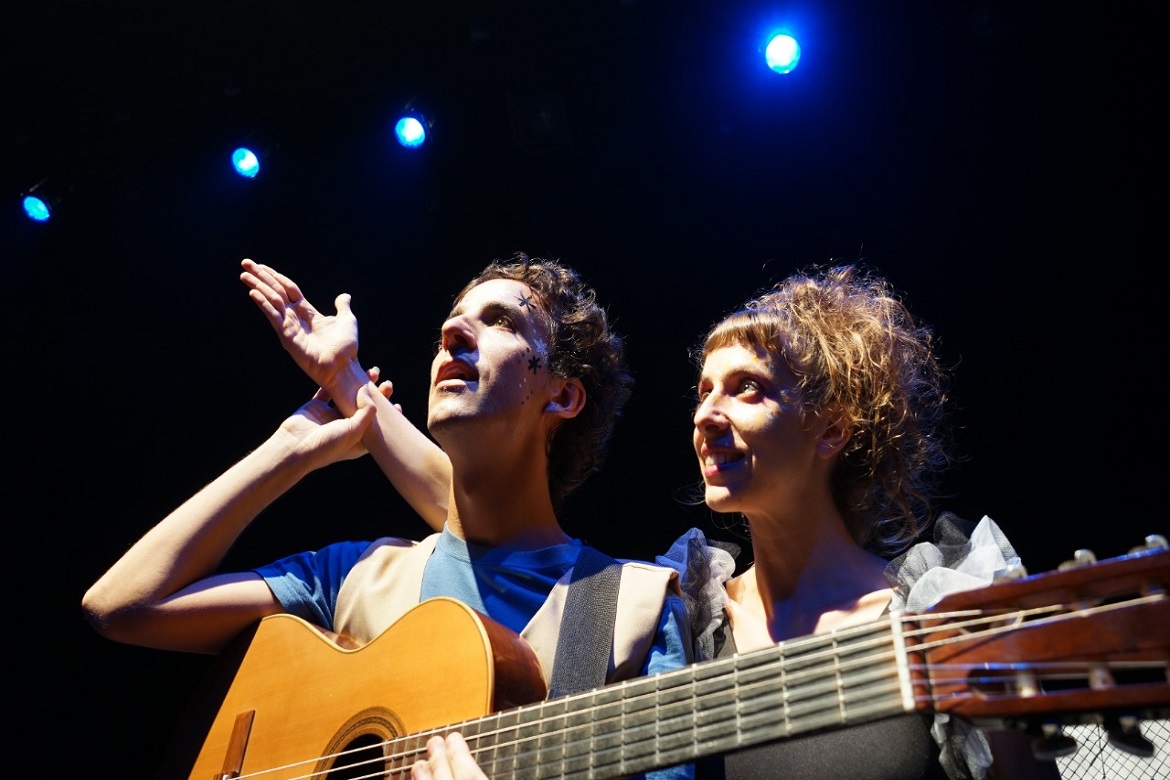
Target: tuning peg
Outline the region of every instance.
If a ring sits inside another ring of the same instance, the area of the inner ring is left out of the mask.
[[[1097,562],[1097,557],[1091,550],[1085,549],[1080,549],[1075,551],[1073,559],[1063,562],[1058,566],[1058,570],[1062,571],[1086,565],[1092,564]]]
[[[1148,758],[1154,755],[1155,749],[1153,743],[1141,734],[1138,717],[1130,715],[1107,719],[1104,726],[1108,736],[1108,742],[1115,747],[1140,758]]]
[[[1016,563],[1009,566],[1005,569],[997,571],[993,579],[994,582],[998,584],[1006,581],[1026,578],[1028,575],[1028,571],[1022,563]]]
[[[1058,723],[1043,723],[1040,727],[1040,734],[1032,739],[1031,749],[1036,759],[1040,761],[1052,761],[1058,758],[1071,755],[1077,751],[1078,747],[1076,740],[1064,733],[1062,726]]]
[[[1165,536],[1158,534],[1152,534],[1145,537],[1145,544],[1133,548],[1128,552],[1133,553],[1138,553],[1148,551],[1155,551],[1165,549],[1170,546]]]

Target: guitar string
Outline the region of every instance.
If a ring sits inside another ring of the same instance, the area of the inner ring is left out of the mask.
[[[922,650],[958,642],[969,641],[974,637],[970,636],[958,637],[947,640],[919,646],[915,650]],[[1006,613],[986,619],[983,621],[977,621],[971,624],[976,625],[980,622],[988,623],[1001,622],[1007,616]],[[938,615],[932,615],[926,616],[932,619],[942,620],[951,619],[954,614],[970,614],[966,613],[940,614]],[[1065,662],[1057,665],[1049,665],[1049,668],[1058,668],[1067,670],[1071,666],[1076,665],[1069,662]],[[1045,610],[1032,610],[1027,613],[1022,612],[1017,614],[1017,616],[1022,616],[1026,614],[1039,614]],[[935,683],[947,682],[935,676]],[[923,629],[916,633],[925,633],[934,629]],[[955,679],[968,679],[965,674]],[[1107,606],[1099,609],[1098,611],[1110,609],[1111,607]],[[1000,628],[995,630],[1000,632],[1013,629],[1004,629]],[[930,697],[919,697],[919,701],[925,699],[929,700]],[[1087,610],[1080,610],[1080,612],[1087,614]],[[959,668],[959,665],[950,665],[954,668]],[[1037,668],[1038,665],[1033,664],[1031,668]],[[1075,617],[1077,613],[1073,613],[1070,617]],[[924,668],[933,669],[933,665]],[[457,730],[454,727],[447,730]],[[1151,596],[1151,600],[1157,598]],[[924,667],[918,666],[919,670]],[[1162,666],[1166,666],[1163,662]]]
[[[940,647],[945,644],[957,641],[967,641],[971,639],[971,637],[959,637],[959,639],[954,640],[950,640],[946,642],[939,642],[935,643],[935,647]],[[636,771],[634,770],[642,767],[637,766],[630,767],[623,764],[618,764],[620,767],[619,772],[626,771]],[[1056,664],[1055,667],[1062,669],[1066,669],[1070,666],[1068,663]],[[877,693],[885,691],[889,691],[892,686],[887,686],[887,688],[880,690],[876,689],[872,692]],[[683,759],[691,758],[691,754],[681,755]],[[931,697],[918,697],[918,700],[928,699]],[[559,776],[573,776],[570,774],[563,774]],[[543,759],[537,755],[537,760],[540,761]],[[549,760],[544,760],[545,764],[549,764]],[[663,765],[662,762],[658,762],[659,767]],[[954,667],[958,668],[958,664],[954,664]],[[1165,664],[1163,662],[1162,666],[1163,668]],[[977,667],[968,667],[971,668],[979,668]],[[557,758],[556,761],[558,761],[561,759]],[[897,688],[894,685],[893,688]]]
[[[889,624],[895,619],[904,624],[939,623],[964,618],[944,628],[960,631],[960,635],[916,645],[908,649],[907,656],[943,646],[1016,630],[1022,622],[1031,618],[1030,626],[1063,619],[1070,619],[1121,606],[1121,604],[1083,608],[1070,613],[1059,607],[1042,607],[988,615],[975,610],[934,614],[928,613],[898,616],[867,625],[794,640],[761,650],[702,665],[706,671],[717,666],[729,667],[737,678],[742,675],[738,665],[764,655],[778,655],[775,659],[744,669],[744,673],[765,675],[768,679],[737,687],[740,699],[775,688],[775,666],[785,681],[782,705],[787,712],[809,695],[810,684],[841,677],[862,668],[896,659],[898,653],[887,650],[834,665],[831,674],[815,669],[789,671],[787,666],[802,666],[841,654],[840,644],[848,640],[847,649],[851,655],[889,644]],[[534,720],[522,720],[525,714],[563,707],[570,711],[574,702],[580,702],[594,696],[596,692],[587,692],[551,701],[540,702],[489,717],[386,740],[380,747],[393,747],[393,752],[346,767],[379,764],[382,768],[368,777],[386,777],[408,772],[414,761],[425,756],[425,742],[431,736],[462,730],[472,746],[472,755],[481,756],[522,745],[532,738],[507,740],[487,747],[476,746],[486,739],[516,733],[520,728],[531,729],[563,719],[562,714],[551,717],[542,714]],[[700,684],[689,667],[660,674],[653,678],[636,678],[605,689],[608,693],[630,688],[648,687],[648,692],[586,708],[602,713],[607,709],[620,709],[620,713],[591,719],[587,726],[561,727],[540,735],[540,739],[553,741],[558,736],[596,728],[611,722],[622,722],[632,714],[686,708],[683,714],[693,716],[704,696],[717,696],[727,694],[723,689],[708,693],[697,693],[682,702],[671,702],[664,707],[659,702],[664,691]],[[944,669],[954,675],[946,678],[935,676],[931,682],[937,685],[971,680],[962,671],[981,667],[965,665],[928,665],[912,664],[912,669],[919,671]],[[553,763],[563,763],[564,758],[542,759],[539,750],[488,759],[486,769],[494,769],[502,762],[514,764],[520,759],[535,755],[538,767]],[[326,760],[334,767],[336,759],[372,749],[367,747],[242,776],[250,778]],[[468,735],[477,724],[500,720],[503,714],[521,718],[520,724]],[[888,695],[899,688],[895,669],[887,675],[894,684],[885,688],[869,688],[869,697]],[[829,695],[823,708],[838,708],[841,686],[849,684],[847,680],[827,687],[837,695]],[[940,626],[908,629],[904,635],[916,638],[938,633]],[[820,650],[801,656],[799,651],[818,645],[832,645],[831,649]],[[312,771],[288,780],[308,780],[319,776],[321,772]],[[417,747],[401,750],[401,743],[412,740]],[[1076,662],[1065,662],[1058,666],[1064,670],[1077,666]],[[933,696],[916,694],[916,701],[931,701]],[[812,692],[815,714],[817,697],[824,698],[825,693]],[[571,750],[555,749],[560,754],[572,755]],[[598,769],[595,765],[581,771],[588,773]],[[385,770],[386,765],[396,762],[396,768]],[[1024,664],[1027,669],[1036,669],[1038,665]],[[588,746],[593,740],[576,740]],[[915,683],[914,688],[919,690],[925,683]],[[1157,600],[1156,594],[1142,600]],[[656,714],[656,722],[663,719],[661,714]],[[807,686],[794,691],[791,686]]]
[[[381,757],[372,760],[368,763],[381,763],[384,765],[386,758],[392,759],[397,758],[400,760],[404,760],[410,756],[419,757],[426,751],[423,749],[419,749],[412,752],[398,756],[392,755],[385,758]],[[969,625],[977,625],[980,623],[987,623],[1002,622],[1007,615],[1007,613],[977,621],[971,621]],[[933,619],[942,620],[950,619],[955,614],[966,615],[970,613],[952,613],[954,614],[941,615],[931,615],[925,616]],[[487,750],[497,750],[501,747],[509,747],[509,743],[505,743],[502,745],[495,745],[490,748],[479,748],[475,749],[476,752],[481,753]],[[814,644],[818,644],[822,642],[815,642],[812,640],[822,640],[830,635],[826,635],[810,638],[808,643]],[[948,640],[946,642],[961,641],[968,641],[973,637],[967,636]],[[420,735],[414,735],[416,742],[421,745],[426,744],[421,741],[426,734],[422,734]],[[458,730],[458,726],[450,726],[443,730],[437,730],[433,733],[442,733],[443,731]],[[476,735],[473,739],[477,741],[485,737],[490,735],[490,733]],[[533,726],[533,722],[526,722],[521,725],[530,728]],[[510,756],[502,760],[514,762],[516,757]],[[543,737],[555,736],[556,732],[551,733],[553,734],[544,734]],[[403,769],[398,771],[408,771],[409,767],[408,766]],[[765,671],[769,670],[767,666],[761,668]],[[942,641],[934,644],[939,645],[944,644]],[[882,657],[888,658],[890,654],[886,654]],[[765,685],[771,685],[774,683],[766,682]],[[792,650],[794,648],[790,646],[786,649]],[[781,658],[781,663],[782,665],[785,659]],[[513,731],[516,729],[507,729],[507,731]],[[493,765],[498,762],[498,760],[494,760]],[[1002,631],[1006,629],[1000,628],[999,631]],[[1032,610],[1033,614],[1038,610]],[[596,725],[596,719],[594,719],[594,725]],[[1067,667],[1068,663],[1062,666]],[[401,741],[401,739],[391,741]],[[790,661],[795,659],[786,659]],[[807,659],[798,659],[802,661]],[[851,633],[859,633],[857,632],[848,632]],[[393,774],[394,770],[389,773]],[[915,616],[919,618],[923,616]],[[915,632],[907,632],[911,634]],[[637,681],[629,681],[633,683]],[[513,745],[520,743],[512,743]],[[855,650],[855,647],[850,648]],[[920,631],[927,631],[924,629]],[[557,761],[562,760],[558,758]],[[382,774],[380,770],[379,775]],[[545,720],[550,720],[546,718]]]

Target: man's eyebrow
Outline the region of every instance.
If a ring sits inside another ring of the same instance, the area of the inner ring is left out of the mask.
[[[530,294],[524,297],[513,295],[498,299],[486,300],[481,307],[481,311],[488,313],[502,311],[517,315],[522,319],[527,309],[539,315],[543,313],[543,309],[536,303],[535,296]],[[452,308],[447,317],[448,319],[464,314],[464,308],[462,302]]]

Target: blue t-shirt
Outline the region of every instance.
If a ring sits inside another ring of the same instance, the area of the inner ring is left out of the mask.
[[[425,567],[422,581],[421,600],[443,596],[454,598],[519,634],[544,602],[554,586],[574,564],[583,544],[578,540],[535,550],[509,549],[507,545],[488,548],[463,541],[444,529]],[[254,570],[264,578],[285,611],[321,627],[332,629],[337,595],[347,575],[371,542],[339,542],[311,552],[298,553]],[[644,675],[681,668],[688,662],[687,643],[689,632],[684,603],[678,595],[670,594],[665,602],[656,637],[642,670]],[[647,773],[646,777],[656,780],[680,780],[693,777],[693,765],[688,764]]]

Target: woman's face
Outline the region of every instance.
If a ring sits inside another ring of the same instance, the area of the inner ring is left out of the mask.
[[[755,512],[766,512],[799,505],[802,495],[813,489],[819,436],[807,426],[801,415],[796,379],[783,360],[765,350],[738,344],[714,349],[703,363],[698,388],[699,403],[694,415],[693,443],[705,485],[705,501],[711,509],[721,512],[740,512],[750,517]]]

